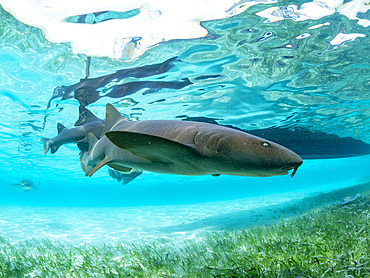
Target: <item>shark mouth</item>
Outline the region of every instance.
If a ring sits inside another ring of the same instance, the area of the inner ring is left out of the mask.
[[[296,173],[298,169],[301,165],[302,163],[296,163],[291,166],[286,166],[281,168],[281,170],[287,171],[284,173],[287,174],[288,174],[288,171],[293,170],[293,171],[290,176],[293,177],[294,177],[294,176]]]

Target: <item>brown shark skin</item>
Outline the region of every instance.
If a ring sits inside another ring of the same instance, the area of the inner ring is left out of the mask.
[[[91,152],[81,159],[81,165],[85,163],[84,172],[90,176],[103,165],[107,163],[112,163],[124,166],[153,172],[182,175],[217,175],[221,174],[228,175],[263,177],[288,174],[289,170],[298,168],[303,162],[299,156],[285,147],[241,131],[206,123],[164,120],[128,121],[122,117],[117,116],[118,112],[112,105],[108,104],[106,121],[104,131],[105,135],[90,148]],[[119,141],[125,145],[125,141],[133,141],[134,145],[122,148],[116,146]],[[141,140],[143,137],[148,138],[148,142],[141,143],[135,146],[135,140]],[[126,140],[120,140],[123,135]]]

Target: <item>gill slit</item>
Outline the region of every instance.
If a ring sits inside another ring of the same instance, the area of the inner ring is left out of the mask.
[[[196,145],[196,141],[195,143],[196,139],[195,139],[198,134],[199,134],[199,130],[198,132],[197,130],[193,137],[193,144]]]

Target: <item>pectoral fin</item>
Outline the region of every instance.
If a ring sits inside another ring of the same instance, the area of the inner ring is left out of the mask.
[[[181,143],[161,137],[145,134],[126,131],[110,131],[105,134],[111,142],[120,148],[128,151],[135,155],[149,160],[156,163],[169,163],[180,160],[185,157],[194,156],[199,155],[195,147],[191,145]]]
[[[103,166],[110,162],[111,160],[111,158],[106,156],[106,157],[97,164],[87,175],[87,176],[91,177],[95,172]]]

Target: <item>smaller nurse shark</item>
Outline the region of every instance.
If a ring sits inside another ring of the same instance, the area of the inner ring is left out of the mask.
[[[76,143],[81,151],[81,156],[83,156],[88,149],[88,143],[87,139],[89,133],[96,138],[96,137],[100,138],[104,127],[104,120],[100,119],[83,106],[80,106],[79,111],[79,118],[74,127],[69,129],[58,123],[58,135],[52,138],[43,138],[41,139],[43,143],[45,156],[50,148],[52,155],[58,150],[61,145],[69,143]],[[130,182],[140,175],[142,172],[141,170],[124,168],[112,165],[118,171],[122,170],[129,173],[117,173],[109,172],[110,176],[118,180],[118,181],[122,181],[124,185]]]
[[[23,178],[21,182],[17,184],[10,184],[12,185],[18,189],[21,190],[28,191],[32,189],[36,189],[39,190],[41,189],[37,188],[31,180],[25,179]]]
[[[104,125],[104,120],[100,119],[83,106],[79,106],[79,118],[75,124],[73,128],[67,128],[59,122],[57,125],[58,135],[52,138],[40,138],[43,143],[44,150],[45,156],[50,148],[52,155],[58,150],[61,145],[69,143],[77,143],[81,149],[85,149],[83,142],[87,141],[87,136],[90,132],[96,136],[100,138]]]
[[[106,111],[106,120],[101,139],[97,139],[91,132],[88,136],[89,142],[89,150],[80,156],[81,166],[87,176],[92,176],[98,169],[107,164],[113,168],[127,173],[133,168],[160,173],[183,175],[209,175],[218,176],[222,174],[227,175],[265,177],[288,174],[289,170],[293,170],[292,177],[303,161],[296,153],[280,145],[238,130],[212,124],[198,122],[169,120],[128,121],[111,104],[107,104]]]

